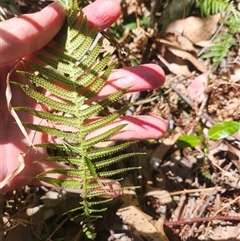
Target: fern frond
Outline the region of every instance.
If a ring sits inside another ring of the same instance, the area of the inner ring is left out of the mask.
[[[240,12],[236,8],[233,2],[229,0],[200,0],[200,10],[203,17],[214,14],[220,13],[227,16],[221,20],[221,23],[224,24],[227,30],[225,34],[221,34],[214,39],[210,52],[203,54],[201,58],[212,58],[213,63],[216,68],[222,59],[227,56],[231,49],[236,43],[234,39],[234,34],[240,33],[240,27],[239,29],[240,19]]]
[[[229,53],[231,48],[235,43],[235,41],[232,35],[228,35],[228,34],[226,35],[220,35],[214,40],[213,45],[211,48],[211,51],[201,56],[204,58],[212,58],[213,63],[216,65],[218,65],[223,58]]]
[[[205,16],[213,15],[218,13],[222,13],[226,11],[235,11],[235,8],[233,2],[229,0],[200,0],[200,9],[202,17],[207,17]]]
[[[121,168],[108,171],[106,167],[114,164],[122,160],[143,153],[136,153],[118,154],[123,150],[137,142],[129,142],[121,143],[111,147],[95,150],[93,146],[97,143],[108,139],[124,129],[127,124],[110,125],[120,118],[132,104],[125,105],[120,109],[103,118],[95,118],[100,112],[117,101],[127,92],[129,88],[125,88],[114,93],[99,101],[91,101],[91,97],[97,94],[105,84],[115,65],[109,63],[111,56],[101,57],[101,51],[102,39],[93,46],[97,32],[95,28],[90,28],[82,10],[78,9],[76,0],[71,0],[65,3],[67,10],[67,22],[54,40],[54,44],[45,46],[41,54],[34,54],[38,61],[34,62],[23,60],[26,65],[32,69],[32,73],[23,70],[17,73],[29,79],[29,85],[11,81],[11,84],[17,86],[30,98],[40,105],[53,110],[52,112],[45,112],[45,108],[40,108],[36,110],[26,106],[15,106],[15,111],[20,111],[39,118],[39,124],[23,122],[23,126],[32,130],[53,136],[57,143],[36,143],[35,148],[46,148],[49,154],[44,161],[64,163],[66,167],[52,169],[39,174],[36,178],[60,188],[82,189],[81,201],[75,210],[80,210],[83,223],[83,229],[89,238],[95,238],[93,221],[101,216],[106,209],[105,207],[97,207],[111,200],[97,200],[98,197],[121,191],[122,190],[109,190],[108,186],[122,179],[115,179],[102,183],[99,178],[108,177],[136,169],[136,167]],[[68,132],[56,127],[64,125],[70,127]],[[44,95],[45,92],[51,93],[49,96]],[[50,98],[54,95],[58,100]],[[42,123],[49,123],[46,127]]]

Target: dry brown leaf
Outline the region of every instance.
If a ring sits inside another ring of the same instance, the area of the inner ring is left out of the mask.
[[[236,82],[240,80],[240,65],[236,65],[235,67],[234,65],[234,71],[233,69],[234,74],[232,75],[231,76],[231,80],[232,82]]]
[[[191,52],[191,51],[197,53],[198,51],[193,45],[193,43],[187,38],[181,34],[177,33],[170,33],[172,34],[167,34],[165,37],[165,39],[162,39],[158,40],[158,41],[167,45],[167,46],[174,47],[174,46],[180,49],[185,50]]]
[[[167,190],[162,190],[156,189],[154,190],[152,190],[146,193],[145,196],[151,196],[160,200],[161,202],[161,203],[165,204],[173,202],[172,201],[172,199],[169,193],[170,192],[165,191]]]
[[[240,115],[240,99],[235,97],[236,98],[233,98],[227,101],[225,106],[224,108],[227,113],[228,116],[232,116],[235,114],[233,113],[238,113],[238,111]]]
[[[208,40],[205,40],[195,43],[195,45],[200,47],[204,48],[208,47],[209,49],[212,45],[212,41]]]
[[[124,189],[122,192],[122,193],[119,198],[120,199],[122,204],[121,207],[132,206],[140,207],[139,206],[139,205],[135,189],[134,188],[130,188],[128,189]],[[122,187],[133,187],[134,185],[132,181],[127,177],[121,182]]]
[[[208,40],[209,40],[216,31],[218,26],[218,23],[222,15],[218,14],[216,15],[209,16],[206,18],[194,17],[194,16],[184,19],[178,20],[172,23],[167,27],[166,32],[167,33],[177,33],[181,34],[187,38],[194,44],[201,41]]]
[[[122,208],[117,211],[117,215],[121,217],[124,223],[130,226],[133,231],[133,234],[138,237],[141,240],[164,241],[169,241],[163,230],[164,229],[157,230],[153,224],[149,221],[153,218],[143,212],[138,208],[133,206],[129,206],[129,207]]]
[[[206,72],[207,70],[207,68],[198,61],[196,57],[195,57],[191,54],[190,53],[180,49],[169,47],[168,49],[175,55],[189,61],[201,72]]]
[[[239,180],[240,175],[232,172],[221,168],[221,160],[218,158],[216,158],[216,155],[222,151],[229,151],[229,145],[226,145],[221,139],[220,143],[219,141],[209,141],[210,147],[208,155],[208,158],[214,166],[220,170],[222,175],[225,177],[231,182],[237,183]],[[239,154],[239,152],[237,152],[237,157]],[[234,150],[232,148],[232,150],[230,152]],[[216,143],[217,145],[217,146],[215,145]],[[235,159],[236,161],[236,156]],[[232,154],[234,154],[233,152]]]
[[[178,42],[182,49],[190,52],[192,51],[196,53],[198,52],[196,48],[194,47],[192,42],[187,38],[184,36],[180,34],[179,35],[178,33],[176,37]]]
[[[4,187],[6,185],[14,178],[24,169],[25,165],[25,158],[24,160],[25,153],[20,153],[18,158],[19,164],[17,168],[11,173],[7,176],[0,182],[0,189]]]
[[[227,151],[229,158],[230,156],[231,161],[237,168],[240,174],[240,153],[239,149],[235,148],[234,146],[227,142],[226,143],[226,144],[228,148],[228,153]]]
[[[211,238],[211,240],[230,240],[239,240],[240,238],[240,226],[238,225],[231,226],[227,225],[223,226],[218,225],[210,232],[209,233],[209,238]]]
[[[228,151],[228,147],[226,145],[222,140],[218,140],[214,141],[213,140],[209,140],[208,142],[209,146],[209,151],[207,156],[210,161],[213,162],[215,159],[216,154],[222,151]]]
[[[187,66],[185,65],[180,65],[173,63],[168,63],[165,59],[160,56],[162,55],[157,55],[157,56],[169,70],[172,73],[178,76],[182,76],[191,77],[192,75]]]
[[[163,218],[159,218],[154,224],[155,228],[160,232],[158,233],[164,233],[164,231],[163,226],[164,222]],[[168,240],[166,235],[166,239],[163,240],[167,241]]]
[[[163,158],[165,155],[174,144],[175,144],[179,137],[183,135],[185,133],[178,127],[176,127],[172,132],[170,136],[169,137],[164,139],[164,140],[155,150],[151,155],[150,159],[155,158],[157,158],[159,161],[160,163],[163,159]]]
[[[173,63],[172,63],[168,65],[168,69],[171,70],[169,71],[178,76],[180,76],[191,77],[192,75],[187,66],[188,65],[180,65]]]

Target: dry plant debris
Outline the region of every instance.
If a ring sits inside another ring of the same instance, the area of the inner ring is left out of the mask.
[[[158,141],[148,141],[140,143],[135,149],[144,149],[148,155],[135,160],[137,164],[143,167],[141,172],[126,175],[122,185],[130,186],[132,182],[136,185],[140,185],[141,189],[127,191],[121,196],[112,202],[102,222],[97,224],[99,234],[97,240],[119,241],[128,240],[144,241],[149,240],[155,241],[202,240],[240,240],[240,131],[233,136],[225,139],[214,141],[202,139],[201,145],[194,148],[187,147],[181,149],[177,147],[176,143],[179,137],[185,134],[193,134],[199,136],[199,125],[205,134],[209,127],[217,123],[227,120],[240,121],[240,37],[238,33],[234,37],[237,44],[221,62],[219,68],[212,73],[213,67],[209,58],[204,60],[198,57],[212,46],[212,36],[223,33],[219,29],[220,14],[210,16],[205,19],[195,16],[185,17],[181,19],[171,18],[167,19],[164,12],[158,12],[164,21],[164,31],[157,30],[154,26],[153,19],[157,19],[158,14],[153,15],[155,5],[151,7],[150,1],[125,0],[121,2],[122,8],[122,16],[109,30],[118,45],[124,48],[128,54],[124,55],[105,39],[103,52],[110,52],[120,67],[152,62],[158,64],[163,67],[166,73],[166,83],[161,89],[127,96],[125,101],[136,101],[136,106],[128,113],[137,114],[155,114],[169,121],[169,131],[164,138]],[[70,206],[77,205],[78,195],[62,193],[42,187],[25,187],[3,195],[0,200],[1,216],[0,233],[0,240],[10,241],[51,240],[86,240],[80,233],[80,224],[70,220],[69,216],[61,216]],[[49,1],[16,1],[16,6],[20,5],[24,11],[31,12],[43,8]]]

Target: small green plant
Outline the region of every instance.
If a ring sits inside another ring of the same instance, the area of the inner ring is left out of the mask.
[[[223,139],[228,137],[234,134],[238,131],[240,130],[240,123],[235,121],[225,121],[220,123],[219,123],[212,126],[208,131],[207,136],[204,135],[204,134],[199,127],[199,134],[198,136],[194,135],[184,135],[179,138],[177,142],[177,146],[180,148],[190,147],[194,147],[202,145],[206,146],[207,145],[207,141],[208,139],[215,140]]]
[[[202,148],[205,155],[208,154],[209,150],[209,139],[212,140],[218,140],[226,138],[232,135],[238,131],[240,130],[240,124],[239,122],[231,121],[225,121],[214,125],[210,128],[209,129],[206,135],[204,133],[201,127],[198,127],[198,135],[184,135],[179,138],[176,143],[179,148],[181,148],[192,147],[190,148],[198,147]],[[202,176],[208,179],[209,179],[211,175],[210,176],[209,169],[207,168],[201,168],[201,172]]]
[[[108,126],[123,115],[132,104],[127,105],[107,116],[89,121],[90,117],[95,117],[101,111],[120,99],[129,89],[125,88],[114,93],[99,101],[90,101],[92,97],[100,91],[114,67],[114,63],[109,65],[110,55],[100,59],[102,40],[93,45],[97,32],[95,28],[90,28],[87,20],[82,11],[78,7],[77,0],[66,1],[67,18],[66,23],[54,40],[54,45],[45,46],[42,53],[35,54],[39,61],[33,62],[21,60],[34,71],[18,71],[19,74],[25,76],[29,81],[29,86],[11,80],[11,84],[16,86],[41,105],[49,107],[55,111],[45,112],[43,107],[37,110],[24,106],[15,106],[14,109],[39,118],[39,124],[21,122],[24,127],[53,136],[57,141],[53,143],[37,143],[34,148],[45,148],[53,153],[64,153],[55,155],[50,154],[46,161],[64,163],[67,168],[52,169],[39,174],[36,178],[60,188],[73,188],[82,190],[81,201],[78,207],[70,211],[79,214],[84,232],[90,240],[95,238],[94,221],[102,216],[106,208],[101,206],[112,199],[110,198],[102,200],[97,198],[103,195],[109,195],[109,191],[105,187],[122,179],[115,179],[103,183],[99,180],[138,168],[130,167],[110,170],[106,168],[124,159],[143,153],[131,153],[123,154],[119,152],[136,142],[126,142],[102,149],[94,149],[95,144],[106,140],[124,128],[127,124],[122,124],[112,127]],[[55,100],[42,94],[45,90],[62,99],[61,101]],[[59,129],[59,124],[70,127],[68,131]],[[45,120],[50,124],[46,126],[41,124],[41,120]],[[66,177],[62,179],[53,177],[56,174]],[[111,191],[119,193],[122,189]],[[105,131],[100,131],[105,127]]]

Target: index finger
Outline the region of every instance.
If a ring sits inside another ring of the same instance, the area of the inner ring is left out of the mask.
[[[0,65],[9,63],[28,55],[40,49],[53,39],[63,24],[66,15],[64,7],[59,3],[56,2],[51,4],[39,12],[31,14],[26,14],[0,23],[0,32],[1,52]],[[96,26],[100,32],[101,31],[112,24],[120,16],[120,6],[116,0],[99,0],[84,8],[83,10],[87,17],[90,24]]]

